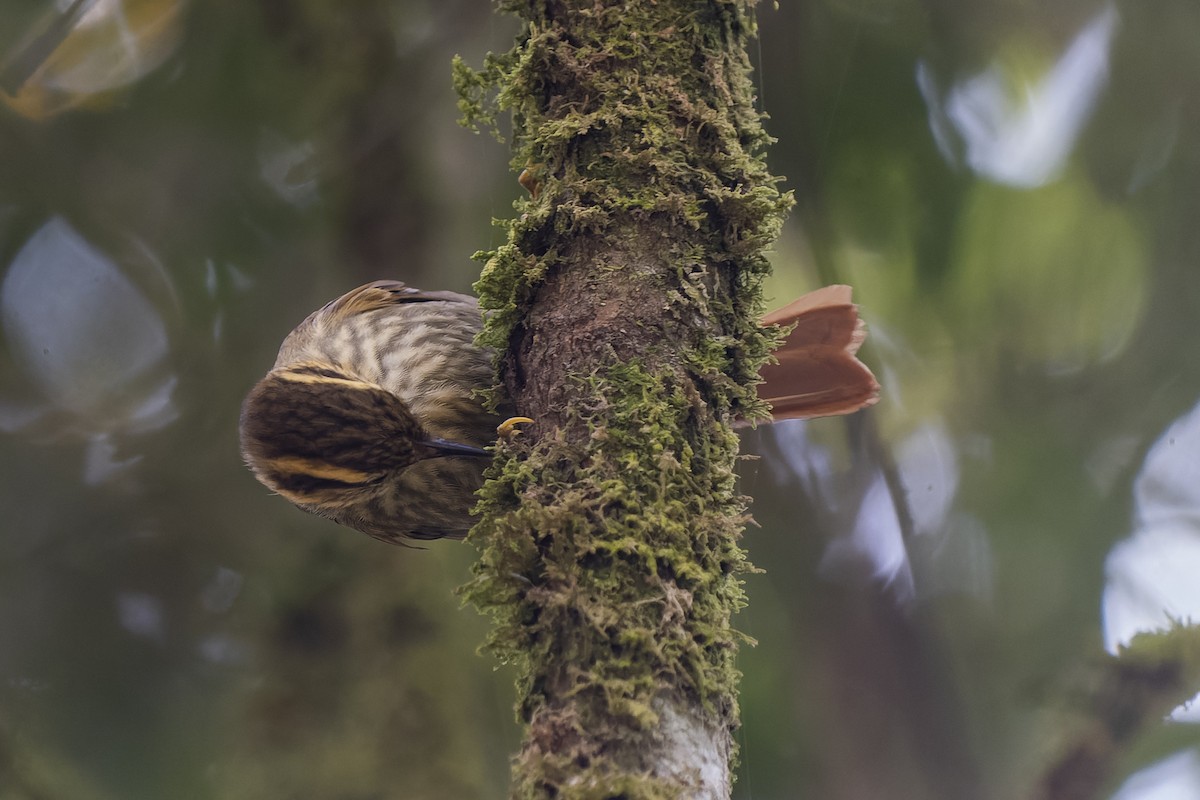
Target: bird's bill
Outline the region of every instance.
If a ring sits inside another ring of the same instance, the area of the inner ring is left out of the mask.
[[[487,457],[491,455],[486,449],[438,438],[428,438],[423,443],[426,447],[434,451],[439,455],[449,456],[455,455]]]

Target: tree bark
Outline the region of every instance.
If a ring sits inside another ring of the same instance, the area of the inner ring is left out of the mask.
[[[728,798],[739,676],[734,663],[739,637],[730,619],[744,601],[740,576],[750,568],[739,544],[746,504],[735,488],[733,418],[762,414],[752,385],[776,338],[759,327],[762,279],[769,269],[762,250],[774,239],[791,197],[779,193],[761,158],[767,139],[754,105],[745,45],[755,30],[749,2],[713,0],[554,0],[505,5],[527,23],[515,47],[476,73],[455,65],[467,118],[486,119],[488,87],[497,86],[499,106],[513,111],[516,166],[527,166],[535,197],[520,202],[505,245],[491,254],[477,288],[490,315],[483,339],[499,352],[504,394],[537,423],[502,452],[491,472],[474,537],[484,549],[467,597],[497,619],[489,647],[518,670],[518,711],[529,727],[514,769],[514,798]]]

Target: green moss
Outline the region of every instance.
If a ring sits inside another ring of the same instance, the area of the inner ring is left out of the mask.
[[[1141,633],[1133,637],[1129,644],[1120,647],[1116,658],[1107,659],[1113,670],[1121,669],[1160,670],[1174,679],[1175,684],[1167,686],[1173,693],[1164,692],[1164,696],[1159,700],[1160,707],[1148,713],[1161,713],[1192,698],[1200,682],[1200,627],[1188,621],[1171,620],[1171,625],[1167,630]]]
[[[689,685],[706,704],[733,693],[739,677],[732,663],[731,614],[745,602],[739,576],[749,568],[738,544],[742,503],[735,493],[731,434],[723,426],[700,453],[684,434],[696,409],[684,393],[638,365],[626,365],[605,378],[590,378],[584,419],[593,445],[586,454],[556,440],[540,443],[520,458],[499,459],[489,480],[480,509],[485,518],[486,549],[466,593],[469,601],[493,613],[499,623],[489,639],[488,648],[526,677],[522,706],[525,719],[544,698],[532,681],[531,658],[541,673],[572,674],[573,691],[592,694],[604,713],[627,717],[639,727],[655,723],[644,701],[663,685]],[[555,634],[563,626],[580,628],[569,650],[550,651],[563,641]]]
[[[751,380],[770,347],[755,323],[760,312],[760,281],[769,269],[762,252],[776,237],[792,196],[780,193],[761,156],[769,141],[752,102],[744,44],[754,27],[747,2],[715,2],[705,5],[666,2],[621,4],[577,13],[591,19],[568,35],[543,17],[544,8],[536,3],[501,4],[526,19],[529,27],[508,54],[487,56],[483,69],[475,72],[456,58],[453,74],[465,123],[495,128],[496,113],[511,110],[514,120],[514,169],[536,164],[543,179],[539,199],[517,201],[518,216],[508,223],[509,244],[478,256],[488,263],[477,288],[486,309],[501,312],[490,317],[485,342],[502,350],[507,344],[521,299],[541,278],[556,254],[539,250],[552,237],[602,233],[628,215],[666,215],[708,234],[708,250],[730,257],[742,281],[737,296],[742,324],[732,332],[745,346],[744,358],[735,360],[733,377],[743,383]]]

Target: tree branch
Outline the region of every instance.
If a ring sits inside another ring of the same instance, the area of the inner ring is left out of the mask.
[[[752,385],[776,338],[759,326],[761,281],[769,269],[762,250],[774,239],[791,197],[779,193],[761,158],[767,139],[754,106],[745,46],[754,29],[746,2],[567,0],[506,4],[527,22],[524,33],[510,54],[490,58],[480,74],[455,65],[467,118],[486,119],[491,112],[479,102],[494,81],[499,106],[513,111],[518,166],[528,164],[538,190],[509,225],[509,241],[489,257],[477,289],[490,315],[483,339],[500,353],[505,394],[538,423],[496,460],[474,535],[484,550],[467,597],[497,619],[489,647],[518,670],[519,710],[529,729],[515,768],[514,797],[728,798],[733,730],[737,724],[734,612],[744,603],[740,576],[750,568],[738,545],[746,504],[735,488],[733,417],[762,414]]]

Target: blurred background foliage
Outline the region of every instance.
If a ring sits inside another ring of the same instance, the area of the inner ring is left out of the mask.
[[[380,276],[465,292],[479,270],[470,253],[495,246],[518,189],[505,146],[457,128],[448,62],[507,48],[517,27],[479,1],[0,0],[0,798],[503,798],[517,737],[507,672],[475,654],[485,623],[452,594],[467,577],[473,549],[446,541],[422,550],[397,550],[301,514],[260,487],[240,464],[235,433],[240,397],[271,363],[280,339],[308,312],[357,283]],[[1193,1],[1028,3],[1014,0],[806,0],[761,8],[756,82],[777,143],[769,158],[799,202],[774,256],[776,304],[828,281],[851,282],[873,331],[864,354],[884,383],[883,402],[855,418],[784,424],[746,433],[745,485],[758,519],[745,541],[764,573],[747,579],[752,604],[737,621],[759,644],[745,650],[739,798],[1026,798],[1084,700],[1076,676],[1135,634],[1200,612],[1200,369],[1197,103],[1200,9]],[[1200,740],[1186,708],[1118,754],[1105,798],[1200,798]]]

